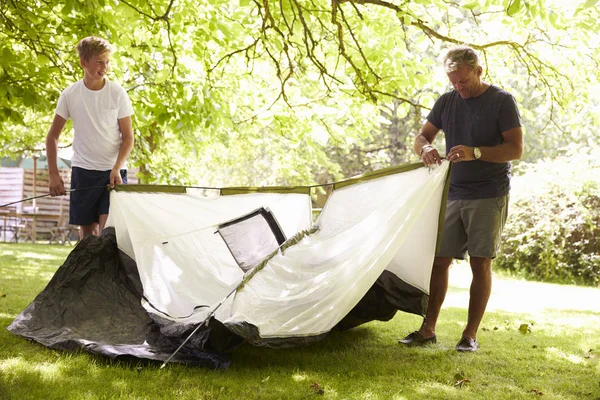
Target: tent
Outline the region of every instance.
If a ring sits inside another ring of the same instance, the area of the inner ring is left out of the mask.
[[[204,191],[190,188],[124,185],[111,192],[111,209],[107,227],[101,237],[89,237],[78,244],[44,290],[9,326],[10,331],[53,348],[69,350],[79,348],[116,358],[135,357],[165,361],[195,328],[196,332],[172,361],[201,364],[212,368],[223,368],[229,364],[227,353],[244,342],[273,348],[303,345],[318,340],[334,329],[348,329],[372,320],[390,320],[398,310],[423,315],[426,311],[428,286],[432,264],[444,216],[450,166],[445,160],[442,165],[432,168],[411,164],[378,171],[335,183],[333,192],[313,225],[309,187],[239,188],[221,189],[218,196],[207,196]]]

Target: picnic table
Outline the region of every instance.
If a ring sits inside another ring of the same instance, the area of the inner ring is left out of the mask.
[[[63,244],[67,242],[71,243],[70,236],[78,227],[68,225],[66,219],[61,214],[17,212],[13,210],[4,211],[0,209],[0,217],[3,220],[1,225],[3,232],[4,241],[6,242],[9,231],[12,235],[11,240],[16,242],[20,239],[34,243],[38,240],[38,235],[43,234],[48,237],[50,243],[54,242]]]

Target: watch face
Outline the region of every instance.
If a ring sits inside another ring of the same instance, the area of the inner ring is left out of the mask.
[[[481,150],[477,147],[475,147],[474,150],[474,155],[475,159],[479,159],[481,156]]]

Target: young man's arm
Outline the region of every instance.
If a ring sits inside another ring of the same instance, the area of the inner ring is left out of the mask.
[[[121,168],[127,159],[133,147],[134,139],[132,126],[131,115],[118,120],[119,127],[122,135],[122,141],[118,156],[114,166],[111,171],[110,176],[110,185],[113,189],[115,184],[123,184],[120,172]]]
[[[60,175],[57,164],[58,150],[58,143],[60,135],[67,121],[56,113],[46,138],[46,152],[49,174],[49,191],[51,196],[65,195],[66,191],[64,187],[64,183]]]

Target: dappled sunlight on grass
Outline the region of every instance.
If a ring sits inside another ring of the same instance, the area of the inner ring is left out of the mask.
[[[45,380],[49,380],[63,376],[59,365],[55,363],[41,362],[43,363],[32,363],[20,357],[14,357],[8,359],[0,360],[0,371],[6,374],[17,374],[25,372],[26,373],[35,373],[40,375]]]
[[[588,335],[594,333],[600,325],[600,315],[594,315],[577,313],[561,312],[552,312],[548,311],[534,315],[528,320],[533,322],[532,329],[534,332],[538,326],[542,329],[547,329],[549,335],[555,336],[560,335],[571,334],[575,331],[581,335]]]
[[[52,277],[56,271],[51,271],[41,270],[34,266],[21,266],[23,267],[13,269],[12,273],[5,272],[3,278],[5,280],[18,280],[24,277],[34,278],[39,278],[45,281],[49,281]]]
[[[305,381],[308,379],[308,375],[304,373],[295,373],[292,375],[292,379],[296,382],[300,382]]]
[[[60,258],[54,255],[30,252],[24,252],[16,259],[18,259],[49,260],[54,260]]]
[[[582,287],[571,285],[550,284],[539,282],[531,282],[520,279],[494,277],[491,296],[487,307],[487,311],[498,310],[526,313],[538,313],[547,310],[588,310],[600,313],[600,288]],[[450,271],[449,283],[450,287],[444,306],[464,307],[468,306],[469,290],[472,277],[470,267],[467,262],[460,262],[453,265]]]
[[[551,361],[563,360],[575,364],[582,364],[586,363],[586,359],[583,356],[575,354],[569,354],[562,351],[554,347],[546,348],[546,357]]]
[[[0,244],[0,291],[3,290],[9,294],[18,292],[22,295],[26,293],[36,293],[43,289],[44,285],[51,279],[55,272],[65,260],[72,249],[70,246],[44,245],[36,245],[25,243],[17,244]],[[24,291],[19,290],[22,285]]]
[[[128,384],[126,380],[122,379],[118,379],[112,382],[111,383],[112,387],[120,391],[122,391],[128,388]]]
[[[0,250],[0,256],[5,257],[11,256],[15,256],[16,252],[13,250],[7,247],[6,247]]]
[[[422,398],[428,398],[434,393],[438,396],[442,395],[442,397],[449,398],[456,398],[458,395],[464,398],[467,396],[467,393],[461,393],[458,391],[467,392],[461,388],[453,387],[449,381],[447,384],[432,381],[428,381],[424,382],[417,387],[416,392],[422,395]]]
[[[22,357],[13,357],[15,358],[11,358],[5,359],[0,361],[0,370],[4,371],[4,372],[11,368],[15,368],[22,364],[26,363],[25,362]]]

